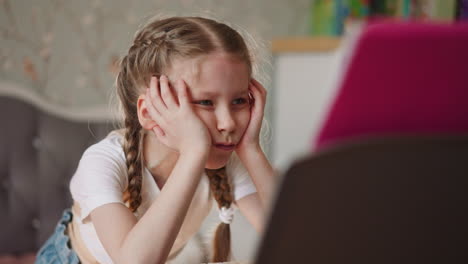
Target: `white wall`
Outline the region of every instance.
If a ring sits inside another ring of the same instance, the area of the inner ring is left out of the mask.
[[[274,166],[280,171],[286,170],[294,160],[310,152],[313,146],[313,140],[317,135],[327,112],[334,98],[348,63],[361,28],[360,24],[355,24],[349,31],[342,41],[339,48],[330,52],[282,53],[275,54],[274,60],[273,95],[273,140],[272,161]]]
[[[312,146],[312,142],[317,133],[323,118],[333,97],[334,97],[338,72],[338,66],[342,53],[338,51],[323,53],[286,53],[276,55],[275,60],[274,92],[274,109],[273,152],[272,156],[274,166],[283,172],[291,163],[295,159],[309,152]]]

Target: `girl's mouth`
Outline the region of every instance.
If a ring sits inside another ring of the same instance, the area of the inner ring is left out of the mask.
[[[231,151],[234,150],[236,145],[232,144],[215,144],[214,146],[219,149],[227,151]]]

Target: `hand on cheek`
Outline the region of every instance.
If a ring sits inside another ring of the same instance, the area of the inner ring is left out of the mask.
[[[249,92],[251,96],[250,105],[250,120],[247,128],[241,140],[238,145],[237,150],[238,152],[242,152],[246,150],[246,149],[259,147],[259,139],[260,131],[264,114],[264,110],[266,101],[267,92],[265,88],[257,81],[255,79],[251,79],[249,86]]]
[[[177,98],[175,98],[168,80],[166,76],[161,76],[159,83],[156,77],[152,77],[149,90],[147,88],[146,98],[149,98],[145,102],[150,116],[156,123],[153,129],[159,141],[169,147],[181,152],[185,152],[189,153],[195,150],[199,152],[205,151],[208,152],[211,145],[211,138],[207,128],[194,112],[190,103],[187,88],[185,84],[182,80],[177,81],[175,85],[175,89],[177,93]]]

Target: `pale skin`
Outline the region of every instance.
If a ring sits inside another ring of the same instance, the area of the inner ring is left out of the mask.
[[[235,151],[251,176],[258,192],[247,196],[235,202],[240,211],[259,233],[263,232],[265,214],[269,205],[274,187],[274,172],[259,144],[259,136],[267,94],[265,88],[258,82],[250,77],[246,64],[225,53],[213,53],[193,61],[175,61],[167,77],[162,75],[159,80],[155,77],[151,78],[150,86],[137,100],[139,122],[147,132],[144,144],[145,165],[151,172],[161,192],[139,221],[128,208],[121,204],[114,203],[101,206],[91,212],[91,220],[104,247],[115,263],[164,263],[180,229],[191,201],[205,168],[219,168],[225,165],[233,151]],[[215,144],[220,142],[236,144],[234,150],[225,150],[217,148]],[[194,73],[193,68],[194,63],[198,63],[198,72]],[[249,103],[249,93],[254,100]],[[109,219],[113,219],[113,224],[109,226]]]

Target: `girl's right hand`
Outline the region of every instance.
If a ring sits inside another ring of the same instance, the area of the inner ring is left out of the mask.
[[[150,87],[146,92],[145,102],[149,115],[157,124],[153,129],[158,139],[167,146],[181,153],[188,153],[192,152],[199,153],[208,153],[212,144],[210,135],[207,128],[193,110],[189,98],[186,85],[183,80],[177,80],[174,86],[177,93],[178,101],[175,99],[170,87],[169,81],[166,76],[161,75],[159,82],[156,76],[151,76]]]

